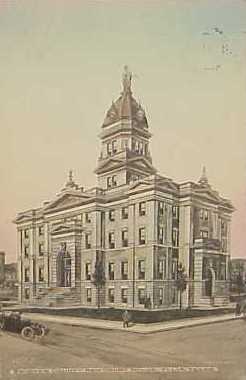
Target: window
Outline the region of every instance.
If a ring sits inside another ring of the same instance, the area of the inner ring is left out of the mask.
[[[122,219],[128,219],[128,207],[123,207],[122,209],[122,213],[121,216],[122,214]]]
[[[109,232],[108,238],[109,242],[109,247],[110,249],[114,249],[115,247],[115,236],[114,232]]]
[[[159,216],[163,216],[164,214],[164,202],[159,202],[158,205],[158,214]]]
[[[113,175],[112,178],[112,185],[113,187],[117,186],[116,175]]]
[[[129,230],[126,229],[122,230],[122,245],[123,247],[127,247],[128,245],[128,231]]]
[[[89,262],[85,264],[85,274],[86,280],[91,280],[91,263]]]
[[[30,230],[26,229],[24,231],[24,238],[27,239],[29,238],[29,231]]]
[[[160,279],[164,279],[165,277],[166,267],[166,263],[165,259],[161,259],[158,261],[158,265],[157,278]]]
[[[86,223],[91,223],[91,217],[90,213],[85,213],[85,219]]]
[[[225,220],[221,220],[221,233],[224,237],[225,236],[227,235],[227,224]]]
[[[204,221],[208,221],[208,210],[204,209],[201,209],[200,212],[200,219]]]
[[[164,244],[164,229],[163,227],[159,227],[158,232],[158,243],[160,244]]]
[[[146,241],[146,232],[145,227],[141,228],[139,230],[139,243],[140,245],[144,245]]]
[[[139,205],[139,216],[143,216],[146,215],[146,202],[140,202]]]
[[[109,220],[111,221],[115,221],[115,210],[110,210],[109,213]]]
[[[43,256],[44,254],[44,244],[43,243],[39,243],[39,256]]]
[[[172,215],[174,219],[178,219],[179,215],[179,211],[178,206],[172,206]]]
[[[172,259],[172,279],[176,279],[177,277],[177,259]]]
[[[29,299],[30,297],[30,289],[29,288],[25,288],[24,293],[25,299]]]
[[[112,154],[112,145],[110,141],[108,144],[107,142],[107,155],[111,156]]]
[[[89,304],[92,300],[92,289],[91,288],[87,288],[86,291],[86,295],[87,301]]]
[[[114,280],[114,263],[110,262],[112,263],[109,263],[108,268],[109,280]]]
[[[85,234],[85,247],[86,249],[90,249],[91,247],[91,234],[87,234],[89,233]]]
[[[172,233],[172,242],[173,246],[177,247],[179,243],[179,237],[178,230],[177,228],[173,228]]]
[[[41,225],[38,229],[38,233],[40,237],[44,235],[44,227],[42,226]]]
[[[107,177],[107,188],[109,188],[116,187],[117,185],[116,175],[111,176],[113,177]]]
[[[205,239],[208,238],[208,231],[206,230],[201,230],[200,233],[200,237]]]
[[[25,258],[28,258],[29,254],[29,246],[25,246],[24,249],[24,254]]]
[[[145,260],[139,260],[138,263],[138,278],[141,279],[145,279]]]
[[[112,186],[112,177],[107,177],[107,188],[111,188]]]
[[[108,297],[109,303],[114,303],[115,298],[114,293],[114,288],[109,288],[108,291]]]
[[[24,282],[29,282],[30,278],[29,275],[30,277],[30,272],[29,268],[25,268],[24,273]]]
[[[124,288],[122,288],[121,291],[121,302],[123,303],[127,303],[127,297],[128,289]]]
[[[162,305],[163,303],[163,288],[159,288],[159,305]]]
[[[226,252],[227,250],[227,240],[226,239],[222,239],[221,244],[221,246],[222,252]]]
[[[43,282],[44,280],[44,268],[43,267],[39,267],[39,273],[38,278],[39,276],[39,282]]]
[[[117,140],[113,140],[112,143],[112,150],[113,154],[117,153]]]
[[[139,290],[138,288],[138,300],[139,304],[145,304],[145,298],[146,300],[145,294],[145,290],[144,288],[140,288]]]
[[[122,262],[121,265],[121,276],[122,280],[127,280],[128,278],[128,262],[126,261],[127,262]]]

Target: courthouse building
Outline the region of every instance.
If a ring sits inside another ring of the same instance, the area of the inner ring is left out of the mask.
[[[182,263],[189,280],[187,288],[183,295],[183,305],[191,307],[207,304],[219,305],[228,302],[228,267],[230,255],[230,239],[232,204],[211,187],[204,169],[198,182],[188,181],[180,184],[158,173],[152,162],[150,147],[151,134],[144,109],[133,97],[131,86],[131,73],[125,68],[122,81],[123,89],[118,99],[112,104],[107,112],[101,128],[101,152],[95,172],[97,176],[97,187],[88,189],[75,184],[71,171],[65,186],[53,200],[46,202],[38,209],[32,209],[18,214],[15,221],[18,233],[18,253],[19,299],[21,303],[51,305],[74,305],[97,306],[97,288],[93,281],[96,262],[100,264],[105,274],[105,280],[100,292],[100,304],[106,307],[144,308],[148,299],[148,308],[161,309],[176,306],[178,301],[176,282],[178,264]]]

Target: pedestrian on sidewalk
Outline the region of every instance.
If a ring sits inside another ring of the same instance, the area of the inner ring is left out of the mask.
[[[128,327],[129,327],[130,318],[130,314],[129,314],[128,310],[125,310],[122,315],[123,323],[123,328]]]

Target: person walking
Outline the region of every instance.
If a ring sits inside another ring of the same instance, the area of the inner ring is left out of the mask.
[[[125,310],[122,315],[123,323],[123,328],[128,327],[129,327],[130,315],[128,311],[129,310]]]

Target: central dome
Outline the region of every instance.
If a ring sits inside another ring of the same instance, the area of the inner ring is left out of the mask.
[[[125,65],[125,71],[123,75],[123,81],[122,79],[123,87],[123,91],[118,99],[114,102],[112,104],[108,111],[107,111],[105,119],[102,126],[106,127],[119,121],[125,119],[132,121],[134,126],[137,126],[141,128],[148,128],[148,123],[145,114],[145,112],[141,106],[134,98],[131,91],[131,82],[132,74],[129,72],[127,67]]]

